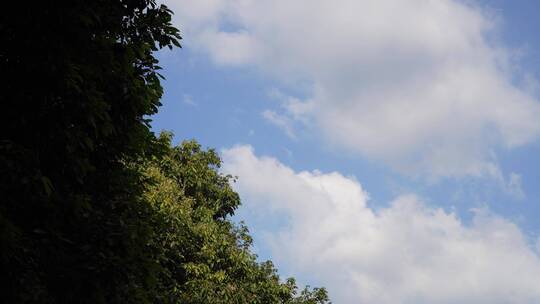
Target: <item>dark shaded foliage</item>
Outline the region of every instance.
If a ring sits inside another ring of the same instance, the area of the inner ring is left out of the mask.
[[[171,11],[150,0],[74,1],[12,1],[0,11],[0,69],[5,76],[0,95],[3,117],[0,128],[0,239],[3,289],[8,302],[76,302],[141,302],[152,298],[152,278],[157,269],[151,255],[145,250],[151,230],[146,222],[149,210],[140,200],[140,176],[124,166],[125,159],[137,159],[157,152],[159,148],[145,118],[157,111],[162,90],[159,80],[157,61],[152,54],[157,48],[177,46],[180,38],[177,30],[170,25]]]

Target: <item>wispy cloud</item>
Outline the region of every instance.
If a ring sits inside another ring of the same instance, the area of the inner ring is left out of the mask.
[[[507,193],[518,199],[522,199],[525,198],[525,194],[523,189],[522,186],[522,176],[514,172],[512,172],[509,176],[505,189]]]
[[[187,94],[183,94],[182,99],[182,103],[189,106],[196,106],[197,104],[193,99],[191,95]]]
[[[266,110],[262,112],[262,116],[269,122],[275,125],[283,130],[288,137],[292,139],[296,139],[296,135],[295,135],[293,127],[293,120],[291,120],[288,116],[279,114],[274,111],[268,110]]]

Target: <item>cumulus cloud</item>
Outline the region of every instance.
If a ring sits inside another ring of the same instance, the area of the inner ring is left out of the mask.
[[[453,213],[428,206],[413,195],[400,196],[383,209],[375,210],[369,206],[367,193],[355,178],[343,176],[339,173],[304,172],[296,172],[273,158],[256,156],[250,146],[238,146],[223,151],[224,171],[240,176],[236,186],[243,199],[244,207],[263,214],[265,218],[277,216],[282,220],[285,213],[287,220],[277,232],[274,227],[258,227],[259,234],[267,233],[267,242],[271,245],[273,259],[292,268],[299,273],[309,273],[310,278],[316,278],[328,288],[335,303],[372,303],[389,304],[458,303],[465,304],[540,303],[540,259],[535,244],[529,244],[523,234],[515,224],[486,210],[475,210],[472,223],[466,225]]]
[[[404,173],[431,177],[490,176],[498,167],[492,151],[512,148],[534,141],[540,131],[540,106],[530,87],[530,75],[523,75],[523,87],[519,85],[520,75],[516,75],[511,51],[487,40],[486,36],[497,32],[496,18],[471,1],[437,0],[343,0],[339,1],[309,0],[290,1],[280,0],[199,0],[195,1],[175,0],[168,3],[176,9],[178,22],[184,30],[187,45],[206,52],[216,64],[253,67],[291,86],[299,82],[309,82],[312,88],[307,99],[290,107],[289,118],[301,121],[312,120],[317,130],[328,140],[373,159],[377,159]]]

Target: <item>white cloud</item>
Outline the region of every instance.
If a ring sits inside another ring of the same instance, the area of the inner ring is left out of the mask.
[[[246,31],[236,32],[226,32],[207,30],[198,37],[200,42],[205,49],[212,50],[212,55],[215,62],[219,64],[238,65],[249,63],[256,57],[260,50],[259,51],[258,41],[247,32]]]
[[[328,288],[335,303],[421,304],[426,303],[494,304],[503,303],[540,303],[540,257],[515,224],[486,210],[476,210],[471,224],[464,224],[455,214],[427,206],[414,196],[400,196],[386,208],[376,211],[368,206],[368,195],[355,179],[338,173],[296,172],[273,158],[257,157],[250,146],[238,146],[223,152],[224,170],[240,177],[236,186],[243,199],[245,208],[264,215],[265,220],[272,217],[287,218],[287,222],[276,232],[274,227],[256,227],[260,235],[266,233],[271,246],[273,259],[280,264],[286,264],[296,272],[309,274],[310,278],[316,278]]]
[[[316,128],[329,140],[371,158],[377,159],[406,174],[434,177],[489,176],[497,165],[492,156],[494,150],[507,149],[526,144],[536,139],[540,130],[540,105],[529,89],[534,80],[524,74],[523,87],[517,86],[511,51],[487,41],[485,35],[497,31],[495,18],[484,10],[463,1],[441,0],[344,0],[340,1],[308,0],[291,1],[279,0],[200,0],[194,1],[177,0],[169,2],[176,11],[178,21],[185,33],[185,43],[206,52],[219,65],[251,66],[292,86],[299,81],[312,83],[309,99],[290,108],[291,119],[314,121]]]

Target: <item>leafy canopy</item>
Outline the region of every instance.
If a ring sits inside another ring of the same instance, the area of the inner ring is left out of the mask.
[[[299,295],[293,278],[281,283],[276,270],[270,261],[259,263],[250,251],[252,240],[245,225],[232,222],[229,218],[240,203],[238,194],[231,189],[231,176],[225,176],[219,173],[220,159],[214,150],[203,151],[196,141],[186,141],[176,147],[170,147],[171,134],[161,134],[160,140],[169,147],[165,156],[150,159],[139,167],[148,181],[144,197],[151,205],[156,216],[154,225],[157,229],[157,241],[163,250],[160,254],[161,265],[165,268],[160,278],[163,289],[160,294],[166,299],[178,299],[180,303],[329,303],[325,289],[304,289]]]

